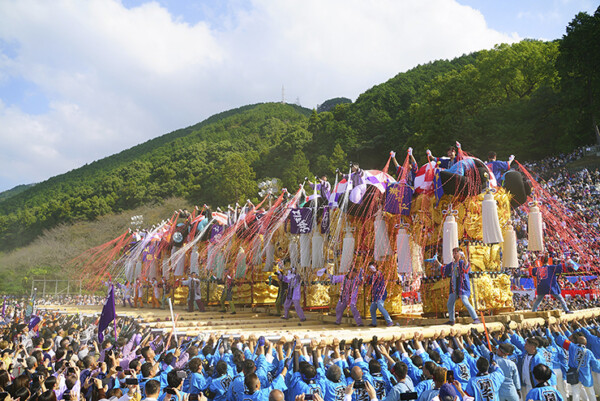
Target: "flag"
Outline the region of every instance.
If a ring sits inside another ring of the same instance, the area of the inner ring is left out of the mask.
[[[578,271],[580,267],[580,265],[571,259],[570,258],[567,260],[567,264],[570,264],[574,271]]]
[[[312,228],[312,212],[313,212],[311,208],[295,208],[291,210],[289,217],[290,219],[290,234],[306,234],[311,232]]]
[[[413,189],[409,186],[403,183],[394,183],[387,186],[385,202],[385,211],[392,214],[400,214],[405,216],[409,216],[410,212],[413,194]]]
[[[433,183],[435,175],[434,173],[436,165],[436,161],[431,161],[421,167],[417,171],[414,182],[415,190],[416,193],[420,193],[427,192],[433,190]]]
[[[41,318],[39,316],[35,315],[32,315],[30,319],[28,325],[29,331],[34,331],[34,330],[39,323],[41,322]]]
[[[36,294],[37,290],[34,290],[34,291],[30,300],[30,301],[26,307],[25,314],[26,317],[28,318],[33,314],[34,310]]]
[[[103,332],[109,325],[112,321],[116,319],[116,313],[114,293],[114,286],[111,286],[109,290],[108,295],[105,301],[100,318],[98,324],[98,338],[101,344],[104,339]]]
[[[465,175],[469,170],[474,169],[476,168],[475,161],[471,158],[467,158],[460,160],[453,165],[453,166],[448,169],[448,172],[462,176],[466,176]]]
[[[217,241],[220,237],[221,235],[224,231],[224,226],[220,225],[213,225],[211,229],[211,231],[210,238],[211,242]]]
[[[227,225],[228,223],[228,218],[227,214],[219,212],[212,212],[212,218],[216,221],[221,225]]]
[[[158,247],[158,242],[156,241],[149,241],[143,249],[142,254],[142,258],[143,262],[149,262],[154,260],[155,258],[155,252],[157,251]]]
[[[310,202],[317,200],[321,197],[319,194],[316,193],[309,196],[308,196],[306,201],[307,203]]]
[[[329,206],[336,207],[338,204],[340,198],[346,191],[348,187],[352,188],[352,183],[347,181],[349,180],[344,178],[336,184],[334,190],[331,194],[329,200]]]
[[[387,186],[397,182],[391,175],[378,170],[365,170],[363,176],[366,183],[373,186],[378,189],[381,193],[385,193]]]

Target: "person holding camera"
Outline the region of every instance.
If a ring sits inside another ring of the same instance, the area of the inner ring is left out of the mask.
[[[471,292],[469,275],[470,273],[470,264],[467,260],[464,253],[458,246],[452,250],[453,256],[453,261],[443,267],[442,274],[442,278],[450,278],[450,288],[448,301],[447,305],[449,318],[448,324],[455,325],[455,304],[457,299],[460,299],[467,310],[472,319],[474,324],[482,323],[478,318],[475,310],[468,300]],[[438,266],[443,266],[436,257],[435,261]]]
[[[190,394],[182,391],[184,380],[187,376],[186,372],[183,370],[178,370],[172,369],[167,375],[167,386],[159,397],[157,401],[188,401]],[[146,386],[147,389],[147,383]]]

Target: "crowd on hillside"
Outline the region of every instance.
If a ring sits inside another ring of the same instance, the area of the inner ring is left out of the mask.
[[[93,306],[102,304],[106,296],[91,295],[87,294],[79,295],[56,295],[48,294],[44,295],[37,294],[36,290],[36,305],[61,305],[78,306],[89,305]],[[17,304],[18,305],[24,305],[31,301],[31,296],[20,296],[6,295],[6,300]]]
[[[579,223],[571,227],[577,237],[584,238],[587,234],[592,233],[593,238],[585,238],[586,249],[592,251],[592,257],[596,259],[600,258],[600,172],[598,168],[592,169],[583,168],[575,170],[566,169],[566,165],[579,159],[585,154],[582,146],[571,153],[550,157],[536,162],[524,163],[525,167],[541,185],[554,199],[563,205],[570,217]],[[519,284],[519,278],[529,278],[537,256],[527,250],[528,242],[527,224],[528,216],[525,208],[520,208],[513,211],[512,219],[517,236],[517,247],[522,263],[519,269],[512,269],[513,281],[513,290],[524,290]],[[557,261],[563,261],[570,258],[576,262],[580,262],[580,258],[577,252],[564,252],[564,245],[552,238],[545,238],[547,247]],[[597,278],[584,280],[580,277],[574,282],[563,277],[558,279],[561,288],[567,290],[586,290],[597,289]],[[600,305],[596,295],[588,295],[584,297],[572,297],[567,295],[565,299],[571,310],[579,310]],[[534,299],[528,294],[515,293],[514,300],[515,309],[520,310],[530,309]],[[558,307],[557,300],[547,297],[540,306],[541,310],[554,309]],[[575,270],[572,265],[565,266],[565,273],[584,274],[585,264],[579,270]],[[590,275],[597,274],[592,271]]]
[[[99,342],[95,318],[76,315],[40,315],[41,321],[33,322],[37,317],[25,318],[23,309],[9,306],[0,330],[0,399],[5,400],[34,401],[127,401],[131,400],[188,401],[303,401],[394,401],[414,399],[422,401],[486,400],[564,400],[571,393],[573,401],[583,399],[594,400],[599,385],[600,327],[595,318],[542,326],[522,324],[518,329],[507,326],[488,334],[475,331],[461,334],[453,328],[435,331],[429,339],[418,332],[410,339],[402,335],[380,340],[374,338],[356,338],[351,341],[281,338],[231,336],[218,338],[209,333],[194,337],[179,337],[143,326],[131,318],[120,318],[105,331],[106,338]]]

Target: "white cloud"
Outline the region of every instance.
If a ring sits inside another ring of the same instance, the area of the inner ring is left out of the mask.
[[[285,85],[287,100],[293,102],[298,97],[305,106],[312,107],[331,97],[343,96],[355,98],[366,89],[418,64],[441,58],[450,58],[516,39],[489,29],[481,13],[451,0],[406,1],[384,0],[255,0],[242,8],[229,7],[225,20],[200,22],[193,25],[182,22],[156,3],[148,3],[128,10],[117,0],[67,1],[6,0],[0,3],[0,40],[17,45],[15,59],[0,55],[0,101],[6,83],[15,78],[33,83],[50,102],[49,111],[40,115],[29,115],[14,105],[0,106],[0,190],[16,184],[41,180],[111,154],[156,136],[197,122],[217,112],[249,103],[280,100],[281,84]]]

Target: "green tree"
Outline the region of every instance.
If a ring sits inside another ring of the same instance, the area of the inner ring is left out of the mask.
[[[579,129],[572,133],[582,137],[582,142],[590,141],[595,133],[597,141],[600,143],[600,133],[598,129],[598,116],[600,112],[600,103],[597,99],[600,95],[600,78],[598,71],[600,64],[600,6],[592,16],[584,12],[577,14],[567,27],[565,34],[560,42],[560,54],[556,64],[562,80],[562,86],[566,94],[566,104],[584,113],[586,117],[581,124],[577,124]]]
[[[216,201],[221,205],[238,202],[243,204],[247,198],[254,198],[257,191],[257,184],[255,180],[255,173],[250,165],[242,155],[235,153],[229,153],[226,157],[221,167],[212,181],[214,191],[217,196]]]
[[[331,175],[335,174],[336,169],[341,169],[345,168],[348,164],[347,156],[340,144],[336,144],[331,155],[329,159],[328,173]]]
[[[282,182],[284,187],[288,188],[289,192],[293,193],[297,189],[299,184],[303,183],[306,176],[310,179],[314,176],[310,171],[309,166],[309,162],[305,155],[301,150],[297,150],[288,161],[281,173]]]

